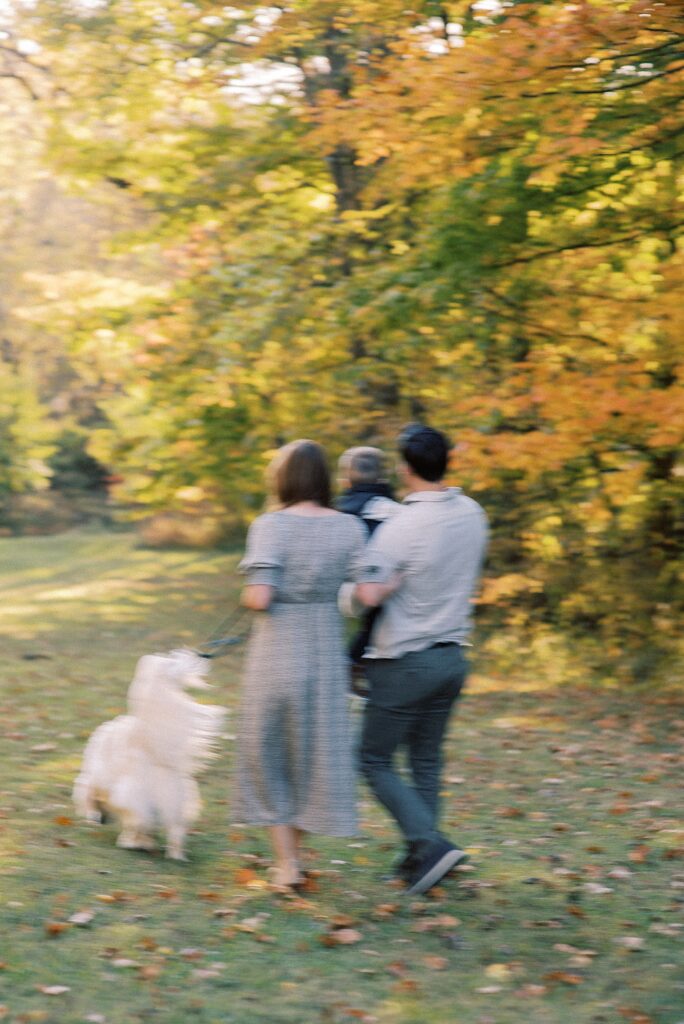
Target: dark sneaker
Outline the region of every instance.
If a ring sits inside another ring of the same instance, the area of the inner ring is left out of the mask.
[[[436,884],[457,865],[464,863],[468,860],[468,856],[464,851],[450,843],[445,839],[434,840],[419,864],[414,870],[409,880],[407,895],[416,895],[426,892]]]
[[[392,877],[400,879],[409,884],[416,868],[418,864],[418,858],[415,850],[410,844],[406,853],[400,858],[396,860],[392,866]]]

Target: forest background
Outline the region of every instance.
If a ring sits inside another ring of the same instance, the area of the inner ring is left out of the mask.
[[[407,420],[425,419],[455,440],[452,480],[483,503],[492,521],[493,539],[480,607],[481,653],[500,669],[622,681],[672,677],[682,657],[676,629],[681,607],[683,368],[681,363],[684,19],[679,0],[416,2],[392,0],[293,0],[287,5],[169,0],[19,0],[0,5],[0,225],[0,528],[6,534],[56,531],[96,516],[118,524],[138,519],[144,543],[221,544],[262,507],[264,461],[281,442],[303,434],[322,441],[334,459],[349,444],[370,442],[391,451],[396,432]]]

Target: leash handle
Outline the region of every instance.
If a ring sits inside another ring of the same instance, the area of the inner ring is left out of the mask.
[[[206,641],[203,646],[215,648],[221,648],[213,653],[198,651],[199,656],[208,659],[212,659],[220,656],[226,652],[222,649],[234,646],[242,642],[247,636],[249,631],[244,632],[246,633],[211,641]]]

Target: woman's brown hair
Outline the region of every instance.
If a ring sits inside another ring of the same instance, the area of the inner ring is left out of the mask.
[[[277,454],[270,468],[270,476],[273,490],[282,506],[286,507],[305,501],[311,501],[327,508],[331,507],[332,500],[330,475],[325,452],[321,446],[311,440],[298,440],[284,446]]]

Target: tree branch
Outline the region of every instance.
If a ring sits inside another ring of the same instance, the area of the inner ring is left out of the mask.
[[[38,101],[40,98],[25,78],[17,73],[9,72],[0,72],[0,78],[13,79],[17,81],[26,89],[32,100]]]
[[[580,242],[523,256],[507,261],[487,265],[493,269],[500,269],[521,264],[529,263],[552,256],[559,255],[566,252],[584,249],[608,247],[626,242],[634,241],[644,237],[652,235],[657,232],[668,232],[684,226],[684,220],[665,227],[652,227],[641,230],[633,234],[606,240],[588,241]]]
[[[593,66],[608,61],[616,62],[631,57],[651,55],[678,45],[678,39],[672,39],[657,46],[649,47],[639,50],[620,52],[613,56],[608,56],[600,58],[595,58],[592,62]],[[562,70],[580,66],[583,62],[578,62],[554,65],[550,65],[548,70]]]

